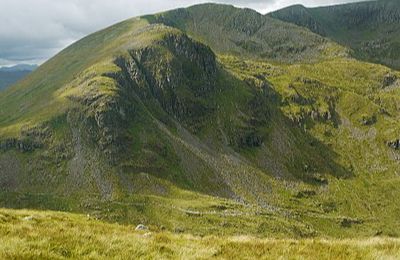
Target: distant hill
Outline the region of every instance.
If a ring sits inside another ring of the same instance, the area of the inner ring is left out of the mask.
[[[269,16],[275,18],[301,26],[307,27],[312,31],[353,49],[353,55],[357,58],[386,65],[395,68],[400,68],[400,1],[396,0],[379,0],[323,7],[313,8],[307,8],[301,5],[295,5],[270,13]]]
[[[3,72],[7,72],[24,71],[31,71],[35,70],[38,66],[37,65],[25,64],[18,64],[18,65],[6,67],[0,67],[0,71]]]
[[[0,90],[4,89],[11,85],[15,83],[19,80],[23,78],[37,68],[37,65],[33,65],[21,64],[16,66],[8,67],[0,67]]]

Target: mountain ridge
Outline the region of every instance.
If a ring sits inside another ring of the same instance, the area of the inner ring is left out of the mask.
[[[163,23],[184,31],[199,41],[211,46],[215,51],[221,54],[229,54],[246,56],[250,58],[269,59],[281,62],[311,61],[325,57],[329,57],[332,51],[335,55],[347,55],[347,51],[340,46],[306,30],[300,27],[291,25],[269,17],[250,9],[242,9],[229,6],[214,4],[202,4],[183,9],[179,9],[154,15],[145,16],[150,22]],[[227,23],[229,27],[224,27]],[[202,17],[206,17],[205,21]]]
[[[305,27],[316,33],[333,40],[352,49],[356,58],[383,64],[398,69],[399,67],[398,61],[399,59],[398,46],[400,41],[395,32],[399,30],[398,26],[400,19],[400,6],[398,1],[388,0],[381,0],[379,1],[368,1],[321,7],[308,8],[296,6],[288,7],[268,14],[269,16]]]

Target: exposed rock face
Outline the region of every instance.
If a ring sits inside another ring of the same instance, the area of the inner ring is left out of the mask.
[[[180,56],[187,59],[191,62],[197,65],[200,70],[200,75],[203,76],[203,81],[208,79],[204,77],[212,77],[208,80],[216,79],[215,78],[217,70],[216,59],[215,55],[209,47],[205,45],[195,42],[183,34],[178,35],[174,34],[169,34],[161,44],[166,46],[170,50],[179,57]],[[189,74],[185,76],[190,76]]]
[[[142,224],[140,224],[134,229],[137,231],[143,231],[148,230],[148,227]]]
[[[217,68],[215,55],[209,48],[190,39],[186,36],[182,34],[168,34],[165,39],[154,46],[150,46],[143,49],[131,51],[129,59],[119,59],[117,62],[124,72],[125,82],[121,82],[122,85],[129,85],[134,88],[137,95],[146,99],[150,99],[155,98],[166,112],[177,118],[186,121],[189,125],[192,120],[205,115],[211,108],[205,106],[202,100],[211,94],[215,87],[215,82],[217,74]],[[161,55],[166,52],[171,55]]]
[[[73,118],[83,131],[84,139],[101,150],[111,164],[116,165],[121,157],[126,151],[131,141],[127,132],[130,124],[134,123],[137,117],[137,111],[138,107],[146,106],[152,113],[158,103],[161,109],[184,123],[190,129],[195,131],[197,127],[197,122],[201,122],[200,118],[205,116],[212,111],[212,106],[206,104],[205,100],[215,89],[218,70],[215,56],[210,48],[194,41],[182,33],[171,32],[166,34],[162,39],[147,46],[137,49],[129,50],[127,55],[116,59],[115,64],[122,70],[119,72],[106,74],[94,79],[88,76],[90,83],[80,82],[81,86],[102,85],[104,79],[111,80],[116,87],[115,94],[111,95],[102,95],[95,92],[90,92],[83,95],[70,97],[70,99],[81,104],[85,108],[81,111],[76,111],[77,114]]]
[[[396,139],[398,140],[390,141],[386,144],[391,148],[395,150],[400,150],[400,139]]]
[[[43,127],[37,127],[26,129],[21,129],[21,133],[19,138],[12,138],[4,140],[0,142],[0,149],[3,150],[16,149],[22,152],[29,152],[39,148],[42,148],[47,141],[51,136],[50,128],[42,126]]]
[[[124,95],[124,89],[118,89],[118,95],[111,97],[104,96],[92,97],[90,94],[77,101],[83,105],[84,109],[82,110],[78,110],[70,111],[70,121],[69,123],[82,130],[82,134],[85,140],[90,144],[96,145],[106,156],[111,163],[116,163],[115,154],[122,152],[126,149],[126,143],[124,139],[124,132],[128,122],[128,115],[132,120],[134,108],[133,104],[129,105],[129,96]]]
[[[386,75],[385,76],[382,81],[383,88],[388,87],[394,84],[397,80],[397,76],[393,74],[390,74],[390,73]]]

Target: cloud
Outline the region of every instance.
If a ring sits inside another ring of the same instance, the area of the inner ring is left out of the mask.
[[[3,20],[0,24],[0,66],[24,62],[31,63],[41,63],[76,40],[90,33],[122,20],[132,17],[161,11],[210,1],[252,8],[264,13],[285,6],[298,3],[310,6],[348,2],[353,0],[225,0],[110,0],[1,0],[0,16]]]

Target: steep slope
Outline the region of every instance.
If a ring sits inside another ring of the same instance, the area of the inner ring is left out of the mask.
[[[397,171],[399,160],[398,122],[399,110],[397,105],[400,73],[383,66],[360,62],[345,56],[345,49],[306,30],[277,21],[275,30],[285,32],[277,43],[286,38],[293,45],[304,32],[310,41],[300,42],[303,47],[294,52],[278,48],[274,56],[258,57],[259,51],[246,51],[236,44],[237,52],[230,52],[227,44],[220,47],[208,39],[197,42],[201,35],[192,30],[180,29],[185,23],[179,14],[187,12],[181,9],[169,13],[130,19],[82,39],[58,54],[21,82],[0,94],[0,205],[8,207],[30,207],[84,212],[106,220],[127,223],[140,222],[173,231],[200,234],[250,234],[301,237],[324,235],[343,237],[382,235],[398,236],[399,206],[391,202],[400,192]],[[242,39],[251,30],[260,44],[269,38],[264,35],[269,25],[255,12],[217,5],[203,5],[187,9],[192,18],[201,14],[211,25],[221,29],[220,42],[231,42],[231,38]],[[249,29],[239,27],[241,19],[255,19],[262,22],[261,27],[249,23]],[[236,14],[225,21],[217,19],[220,13],[232,14]],[[203,26],[196,17],[195,28]],[[202,35],[216,38],[217,34]]]
[[[205,97],[204,91],[213,86],[217,72],[215,58],[209,49],[196,44],[176,30],[159,25],[148,25],[144,20],[133,20],[120,24],[82,40],[64,51],[44,65],[23,82],[2,94],[0,99],[4,107],[1,112],[2,135],[4,140],[1,147],[7,150],[17,149],[23,152],[30,152],[42,158],[33,164],[21,165],[21,174],[33,173],[47,175],[42,187],[48,187],[48,181],[56,181],[51,187],[56,188],[70,178],[78,186],[76,190],[81,190],[86,184],[90,186],[90,182],[97,182],[94,186],[106,197],[112,196],[110,180],[103,180],[102,172],[112,176],[112,165],[129,168],[135,166],[123,165],[124,155],[129,156],[125,151],[133,146],[131,136],[141,134],[130,131],[141,131],[141,122],[147,129],[156,126],[148,110],[149,108],[167,123],[172,124],[168,116],[175,117],[183,121],[190,116],[192,121],[196,120],[196,110],[202,110]],[[154,164],[157,156],[153,151],[168,153],[169,146],[154,142],[152,134],[156,135],[156,130],[147,132],[147,153],[137,155]],[[8,169],[6,164],[4,178],[16,178],[15,186],[28,187],[15,176],[15,168]],[[34,152],[39,147],[56,152],[48,155]],[[85,159],[85,150],[89,146],[93,151],[93,158]],[[172,153],[167,165],[174,167],[175,158]],[[53,170],[61,174],[79,175],[53,177]],[[87,169],[92,175],[85,181],[83,174]],[[188,85],[192,78],[199,79],[199,84]],[[51,161],[50,169],[40,164]],[[14,189],[12,185],[7,180],[5,185],[10,189]],[[98,165],[104,160],[99,157],[107,157],[105,165]],[[138,159],[137,171],[141,172],[140,159]],[[134,37],[128,43],[126,39],[134,33]],[[50,76],[43,79],[42,74],[47,72]],[[158,60],[154,57],[164,57],[166,60]],[[161,166],[153,165],[155,171]],[[142,104],[147,97],[149,103]],[[197,88],[192,92],[189,87]],[[186,122],[190,128],[192,122]],[[131,127],[135,121],[139,123]],[[20,178],[26,181],[30,178]]]
[[[262,15],[251,9],[239,9],[232,6],[228,6],[213,4],[203,4],[184,9],[179,9],[146,17],[150,22],[161,23],[178,28],[200,41],[210,46],[217,52],[223,54],[228,54],[239,55],[251,58],[274,60],[284,62],[313,61],[338,55],[346,55],[346,49],[303,28],[279,21],[268,16]]]
[[[268,16],[309,28],[312,31],[346,46],[348,46],[354,50],[354,56],[361,59],[386,65],[395,68],[400,68],[400,40],[399,36],[400,26],[400,2],[396,0],[380,0],[365,2],[314,8],[308,8],[298,5],[289,7],[273,12]]]

